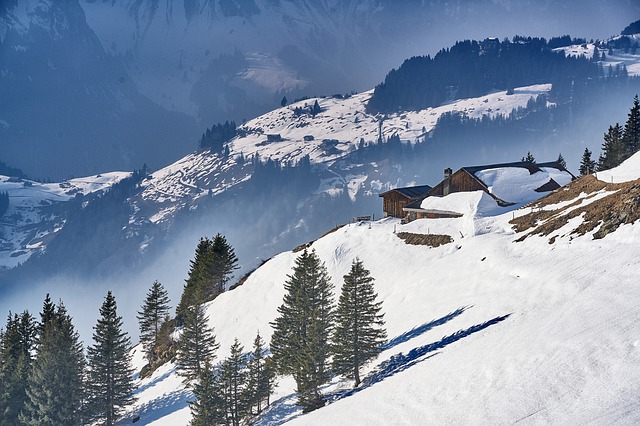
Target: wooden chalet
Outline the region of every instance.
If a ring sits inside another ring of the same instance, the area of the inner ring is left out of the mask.
[[[378,195],[383,198],[383,205],[384,217],[390,217],[403,218],[407,215],[403,210],[407,205],[415,201],[424,199],[432,187],[427,185],[420,186],[416,186],[392,189]]]
[[[525,168],[532,174],[542,171],[542,168],[553,168],[569,174],[572,180],[576,177],[557,162],[538,163],[524,162],[514,162],[479,166],[464,167],[453,173],[451,168],[445,169],[443,180],[421,197],[402,207],[403,212],[402,216],[394,216],[411,220],[423,218],[435,218],[458,217],[463,215],[457,212],[428,210],[422,208],[421,204],[424,199],[431,196],[442,197],[457,192],[484,191],[494,199],[499,206],[505,207],[514,204],[501,199],[497,195],[490,192],[488,185],[475,174],[484,170],[506,168]],[[551,178],[546,183],[534,190],[541,193],[552,191],[562,186]]]

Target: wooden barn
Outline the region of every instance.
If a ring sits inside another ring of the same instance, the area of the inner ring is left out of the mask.
[[[383,205],[384,217],[390,217],[403,218],[407,215],[403,210],[407,205],[415,201],[424,199],[427,193],[433,188],[427,185],[420,186],[416,186],[392,189],[378,195],[383,198]]]

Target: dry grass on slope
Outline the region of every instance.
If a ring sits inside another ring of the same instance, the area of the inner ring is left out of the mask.
[[[522,241],[532,235],[547,236],[565,226],[571,219],[582,216],[582,223],[568,233],[571,235],[583,235],[597,229],[593,235],[593,239],[599,239],[614,231],[622,224],[633,223],[640,218],[640,180],[617,184],[607,183],[597,180],[592,174],[580,178],[575,181],[530,205],[532,211],[509,222],[517,233],[527,232],[515,241]],[[593,198],[604,193],[611,193],[598,199]],[[549,240],[550,245],[555,241],[556,235]],[[559,205],[558,209],[553,207]]]

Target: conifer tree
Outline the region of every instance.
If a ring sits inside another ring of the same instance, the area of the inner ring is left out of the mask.
[[[253,344],[253,350],[248,361],[247,396],[248,408],[250,413],[256,415],[260,413],[264,408],[269,405],[269,398],[275,387],[273,370],[267,364],[265,356],[265,343],[258,332]]]
[[[622,128],[617,122],[615,126],[610,126],[607,132],[604,136],[604,142],[602,146],[602,154],[598,162],[598,171],[607,170],[616,167],[624,160],[625,150],[622,139]]]
[[[633,105],[628,114],[628,118],[625,125],[622,137],[622,142],[625,149],[625,159],[636,153],[640,148],[640,103],[637,94],[634,98]]]
[[[362,366],[377,356],[386,340],[386,332],[384,328],[383,314],[381,314],[381,302],[376,302],[377,296],[374,290],[374,280],[361,261],[357,258],[353,263],[349,274],[344,276],[344,282],[336,311],[336,325],[332,340],[333,358],[332,368],[336,373],[354,379],[354,387],[358,387],[361,382],[360,377],[360,370]]]
[[[177,357],[177,363],[179,374],[183,376],[185,383],[192,383],[199,377],[204,367],[207,362],[211,363],[215,357],[214,352],[220,347],[215,341],[215,337],[212,330],[208,326],[204,308],[201,304],[197,304],[188,308],[184,314],[184,323],[182,333],[178,342]]]
[[[27,397],[27,381],[32,365],[32,354],[35,347],[36,335],[36,324],[33,317],[28,311],[24,311],[21,315],[9,313],[6,328],[2,336],[2,344],[0,351],[0,425],[20,425],[19,415],[25,408]]]
[[[94,344],[88,348],[87,396],[87,411],[90,419],[102,425],[110,426],[114,424],[125,407],[133,403],[134,399],[133,395],[134,385],[132,379],[133,371],[130,358],[130,341],[126,332],[122,331],[122,317],[118,316],[116,301],[111,291],[109,291],[100,309],[100,317],[94,327],[93,339]]]
[[[39,337],[39,341],[34,362],[29,375],[27,393],[28,397],[25,408],[19,417],[23,424],[35,426],[56,425],[73,425],[82,424],[83,380],[83,372],[85,365],[83,347],[79,340],[79,336],[64,305],[60,302],[56,310],[52,312],[53,305],[48,294],[41,314],[42,322],[41,327],[42,333]]]
[[[193,393],[195,397],[194,401],[189,402],[192,418],[190,422],[190,426],[209,426],[219,424],[225,424],[226,421],[224,408],[219,385],[219,378],[217,373],[213,371],[209,362],[205,362],[204,366],[193,389]]]
[[[566,169],[566,162],[564,158],[560,152],[556,161],[559,165]]]
[[[278,309],[280,316],[271,324],[274,330],[271,342],[271,351],[279,372],[293,375],[297,385],[298,401],[304,412],[312,411],[324,405],[325,400],[320,391],[320,386],[330,378],[327,363],[329,352],[329,337],[332,328],[333,306],[333,289],[326,268],[313,250],[310,254],[306,249],[295,261],[293,272],[285,283],[286,293],[282,304]]]
[[[154,363],[159,359],[160,335],[162,325],[165,320],[170,310],[168,293],[160,282],[154,281],[151,288],[148,292],[141,309],[138,313],[137,318],[139,322],[140,335],[140,339],[147,358],[150,364]]]
[[[225,237],[218,233],[213,239],[201,238],[196,250],[195,257],[192,261],[181,299],[176,311],[176,318],[181,324],[184,311],[188,307],[197,303],[204,303],[213,299],[223,292],[233,273],[238,267],[238,260],[233,248],[227,241]]]
[[[522,157],[521,161],[524,162],[536,163],[535,157],[532,155],[530,151],[529,150],[526,157]]]
[[[579,172],[582,176],[594,173],[596,170],[596,165],[595,161],[591,159],[592,152],[586,147],[581,160]]]
[[[226,423],[227,425],[238,426],[248,411],[247,397],[247,392],[246,388],[247,384],[246,357],[243,353],[243,348],[236,337],[230,349],[230,355],[222,363],[220,371],[220,381],[219,385],[221,396],[223,400]]]

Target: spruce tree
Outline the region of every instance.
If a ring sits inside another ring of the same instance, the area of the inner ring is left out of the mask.
[[[310,254],[306,249],[296,260],[293,271],[284,285],[286,292],[283,303],[278,309],[279,317],[271,324],[274,330],[271,342],[271,351],[279,372],[293,375],[297,385],[298,401],[304,412],[311,411],[324,405],[325,400],[320,391],[320,386],[328,380],[330,375],[327,363],[329,352],[329,338],[332,328],[333,306],[333,289],[326,268],[313,250]]]
[[[194,386],[193,391],[195,399],[194,401],[189,402],[192,418],[189,424],[192,426],[209,426],[219,424],[225,424],[226,421],[224,408],[220,390],[218,373],[213,371],[209,362],[205,362],[205,364],[199,375],[197,382]]]
[[[137,318],[139,322],[140,335],[140,339],[148,361],[151,365],[159,359],[160,335],[161,328],[170,310],[168,293],[164,288],[162,284],[155,280],[151,288],[148,292],[141,309],[138,313]]]
[[[374,290],[374,280],[361,261],[357,258],[353,263],[349,274],[344,276],[344,282],[336,311],[336,325],[332,340],[333,358],[332,368],[336,373],[354,379],[354,387],[358,387],[361,382],[360,377],[360,368],[378,355],[387,338],[381,311],[381,302],[376,302],[377,296]]]
[[[215,341],[215,337],[212,330],[208,326],[204,308],[201,304],[197,304],[188,308],[184,314],[184,323],[181,336],[178,342],[177,355],[177,363],[179,374],[184,377],[184,382],[189,384],[197,380],[207,362],[211,363],[215,357],[214,352],[220,347]]]
[[[233,248],[227,241],[225,237],[218,233],[213,239],[201,238],[196,249],[195,257],[192,261],[181,299],[176,311],[177,320],[181,325],[183,315],[186,308],[197,303],[203,303],[212,300],[224,291],[233,273],[238,267],[238,260]]]
[[[28,397],[25,408],[20,417],[23,424],[35,426],[81,424],[83,420],[82,414],[83,402],[83,374],[85,363],[83,348],[79,340],[79,336],[73,325],[72,320],[63,304],[59,303],[56,311],[51,315],[53,305],[47,295],[41,315],[44,324],[32,368],[29,375],[27,393]]]
[[[28,311],[24,311],[21,315],[9,313],[6,328],[2,337],[2,345],[0,349],[0,403],[0,425],[17,425],[21,424],[19,417],[20,413],[25,409],[27,398],[27,381],[32,365],[32,354],[35,348],[36,334],[36,324],[33,317]]]
[[[622,139],[622,128],[617,122],[615,126],[609,126],[608,132],[604,134],[604,142],[602,146],[602,154],[598,162],[598,171],[608,170],[617,166],[625,159],[625,148]]]
[[[522,157],[521,161],[523,162],[536,163],[535,157],[532,155],[530,151],[529,150],[526,157]]]
[[[622,141],[625,151],[625,159],[636,153],[640,148],[640,103],[637,94],[634,98],[633,105],[628,114],[628,118],[625,125],[622,137]]]
[[[102,425],[110,426],[115,423],[123,409],[134,402],[134,385],[132,379],[133,371],[130,358],[130,341],[126,332],[122,331],[122,317],[118,316],[116,301],[111,291],[109,291],[100,309],[100,317],[94,327],[93,339],[94,344],[88,348],[87,396],[87,411],[90,419]]]
[[[247,392],[246,388],[247,384],[246,357],[243,353],[243,348],[236,337],[230,349],[230,355],[222,363],[220,371],[220,390],[223,401],[226,421],[226,425],[239,426],[242,420],[246,415],[248,411],[247,396]]]
[[[267,365],[267,360],[265,357],[265,343],[258,332],[253,344],[253,350],[249,358],[247,376],[247,401],[249,412],[255,415],[259,414],[264,408],[269,405],[269,398],[273,391],[275,386],[274,379],[274,373],[271,368]]]
[[[560,152],[556,161],[559,165],[566,169],[566,162],[564,158]]]
[[[584,176],[590,174],[594,173],[596,169],[596,165],[595,161],[591,159],[592,152],[586,147],[581,160],[579,171],[580,175]]]

